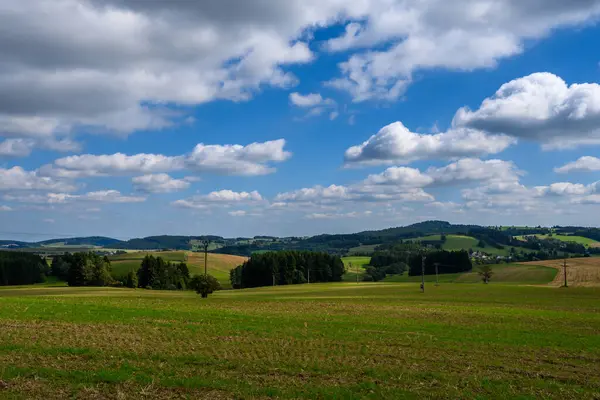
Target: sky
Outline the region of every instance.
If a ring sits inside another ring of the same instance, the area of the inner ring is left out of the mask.
[[[242,236],[267,235],[288,236],[354,232],[405,225],[431,219],[486,225],[600,225],[600,0],[251,0],[155,0],[0,0],[0,239],[31,241],[60,237],[102,235],[123,239],[164,234]]]

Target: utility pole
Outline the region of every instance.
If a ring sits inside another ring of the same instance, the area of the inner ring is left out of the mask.
[[[438,275],[438,269],[439,263],[434,263],[435,267],[436,277],[436,282],[435,286],[439,286]]]
[[[356,270],[356,279],[358,285],[359,282],[359,267],[357,263]]]
[[[205,239],[202,242],[204,248],[204,252],[205,258],[204,256],[205,266],[205,276],[207,276],[207,267],[208,251],[208,247],[210,243],[210,241]]]
[[[275,286],[275,274],[272,274],[272,276],[273,280],[272,285]]]
[[[307,269],[308,275],[307,283],[310,284],[310,269]]]
[[[568,287],[567,278],[567,267],[566,254],[565,256],[563,265],[564,273],[564,286],[565,288]]]
[[[425,291],[425,283],[424,279],[425,275],[425,264],[426,256],[424,255],[422,255],[422,261],[421,265],[422,273],[422,277],[421,288],[423,294]]]

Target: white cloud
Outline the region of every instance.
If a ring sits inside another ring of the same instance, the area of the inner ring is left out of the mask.
[[[339,219],[351,218],[368,217],[373,213],[370,211],[361,212],[353,211],[354,212],[340,213],[310,213],[305,215],[305,219]]]
[[[220,206],[227,207],[234,205],[247,204],[245,205],[257,204],[263,202],[263,197],[257,191],[247,192],[237,192],[230,190],[213,191],[206,195],[202,195],[194,196],[188,199],[175,200],[172,204],[177,207],[196,209],[205,209],[209,207]]]
[[[405,167],[391,167],[379,174],[369,175],[361,184],[368,187],[374,185],[392,185],[404,188],[420,188],[429,185],[434,182],[433,178],[422,173],[417,169]]]
[[[3,206],[0,206],[0,212],[8,212],[14,210],[10,207],[5,205],[1,205]]]
[[[493,97],[484,100],[479,109],[472,111],[467,108],[460,109],[455,115],[453,125],[467,127],[484,131],[490,134],[505,134],[514,137],[536,141],[542,143],[544,149],[557,149],[572,148],[584,145],[600,144],[600,85],[592,83],[576,84],[569,86],[559,77],[549,73],[537,73],[505,83]]]
[[[418,160],[435,159],[449,159],[499,153],[515,142],[515,140],[503,135],[487,135],[480,131],[465,129],[452,129],[444,133],[432,134],[422,134],[411,132],[400,122],[396,122],[382,128],[378,133],[372,136],[366,141],[359,145],[351,147],[345,153],[346,166],[354,166],[388,164],[394,163],[405,164]]]
[[[16,191],[25,190],[60,191],[68,192],[73,191],[76,189],[72,184],[63,180],[55,179],[50,177],[40,176],[37,171],[27,171],[18,166],[7,169],[0,168],[0,191],[7,190]]]
[[[561,167],[553,169],[558,173],[583,172],[591,172],[600,171],[600,158],[589,156],[584,156],[573,162],[568,163]]]
[[[30,155],[35,143],[33,140],[21,139],[6,139],[0,143],[0,158],[7,157],[25,157]]]
[[[339,65],[342,76],[329,82],[331,86],[348,91],[356,102],[372,99],[394,100],[401,96],[411,82],[415,71],[439,68],[462,71],[495,67],[499,60],[521,53],[524,49],[524,40],[544,37],[557,27],[578,25],[597,18],[600,13],[600,2],[594,0],[576,1],[552,1],[542,0],[516,1],[458,0],[450,2],[443,0],[434,0],[421,2],[399,1],[376,1],[364,2],[368,9],[362,16],[347,22],[344,35],[330,39],[325,46],[331,51],[347,51],[386,45],[384,50],[368,50],[354,55]]]
[[[82,127],[96,130],[127,133],[137,130],[161,128],[178,120],[179,115],[169,111],[163,104],[197,105],[217,99],[246,100],[264,86],[289,87],[298,82],[294,75],[284,70],[285,66],[312,61],[314,56],[306,43],[300,40],[305,29],[332,21],[343,8],[335,4],[307,4],[303,1],[271,2],[250,5],[242,0],[232,4],[210,4],[203,2],[174,1],[62,0],[58,2],[6,0],[0,12],[0,25],[7,34],[0,41],[0,50],[3,55],[3,72],[0,76],[0,134],[24,137],[53,137],[68,135]]]
[[[228,212],[229,215],[235,217],[242,217],[247,215],[247,212],[244,210],[235,210],[237,211],[232,211]]]
[[[252,176],[269,174],[276,170],[269,163],[286,161],[292,154],[284,150],[285,140],[280,139],[261,143],[252,143],[246,146],[238,145],[209,145],[199,144],[188,154],[176,156],[167,156],[159,154],[143,154],[127,155],[120,153],[109,155],[96,155],[86,154],[61,158],[56,160],[53,165],[47,165],[39,169],[41,173],[49,176],[69,178],[123,175],[129,175],[139,173],[150,174],[154,173],[187,170],[203,173],[214,173],[226,175]]]
[[[589,185],[567,182],[556,182],[558,183],[553,183],[548,186],[538,186],[535,188],[540,195],[567,196],[581,196],[590,194],[595,193],[600,186],[600,182],[593,183]]]
[[[294,92],[289,95],[290,102],[297,107],[308,108],[319,106],[328,105],[335,105],[335,101],[331,99],[324,98],[318,93],[311,93],[304,95],[297,92]]]
[[[47,219],[43,219],[43,222],[52,224],[56,222],[55,221],[54,219],[46,218]]]
[[[2,196],[5,200],[14,202],[38,204],[64,204],[82,201],[85,202],[110,203],[135,203],[144,202],[147,198],[139,196],[128,196],[122,195],[118,190],[103,190],[101,191],[95,191],[82,194],[53,193],[35,194],[9,194]]]
[[[145,175],[133,178],[132,182],[136,190],[148,193],[168,193],[187,189],[190,185],[189,181],[185,179],[175,179],[166,174],[162,173],[163,174],[155,174]]]
[[[329,119],[333,121],[333,120],[337,119],[338,115],[339,117],[339,112],[337,111],[332,111],[329,116]]]
[[[518,170],[513,162],[495,159],[483,161],[479,159],[468,158],[459,160],[444,167],[439,168],[431,167],[426,172],[437,185],[449,185],[464,182],[485,181],[489,183],[496,182],[514,182],[518,180],[522,172]]]

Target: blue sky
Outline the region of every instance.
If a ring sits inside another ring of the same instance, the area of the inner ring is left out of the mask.
[[[600,192],[600,54],[598,50],[600,1],[459,1],[455,3],[379,0],[342,2],[335,0],[196,3],[183,1],[64,0],[60,2],[8,0],[1,9],[0,70],[0,237],[31,241],[60,236],[101,235],[124,238],[164,234],[243,236],[341,233],[403,225],[429,219],[489,225],[599,225]]]

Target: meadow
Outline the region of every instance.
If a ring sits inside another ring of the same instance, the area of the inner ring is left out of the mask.
[[[531,235],[537,237],[541,239],[553,239],[568,242],[574,242],[585,246],[594,247],[600,247],[600,242],[592,239],[580,236],[566,235],[559,235],[555,234],[551,235],[535,234],[537,235]],[[515,236],[515,238],[521,240],[525,240],[523,236]]]
[[[426,294],[421,294],[416,283],[338,283],[221,291],[204,300],[192,293],[103,288],[36,287],[0,289],[0,399],[206,398],[215,399],[278,398],[285,399],[518,398],[594,399],[600,396],[600,288],[561,288],[511,285],[455,284],[427,285]]]

